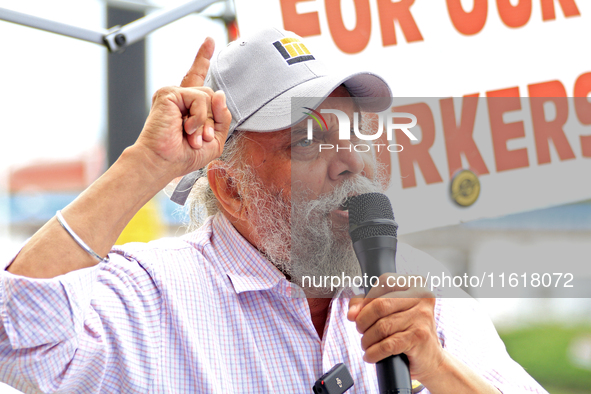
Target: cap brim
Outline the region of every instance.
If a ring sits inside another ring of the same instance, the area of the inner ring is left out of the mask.
[[[302,113],[292,117],[292,99],[300,99],[305,100],[298,107],[307,107],[316,108],[339,86],[343,83],[353,97],[363,97],[367,99],[362,100],[361,109],[365,111],[380,112],[390,108],[392,101],[392,93],[387,83],[378,75],[366,72],[361,72],[353,74],[315,77],[288,90],[277,96],[262,107],[243,122],[237,126],[236,130],[263,132],[270,132],[288,128],[304,119],[306,115]]]

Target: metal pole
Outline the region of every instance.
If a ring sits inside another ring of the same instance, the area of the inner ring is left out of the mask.
[[[99,30],[97,31],[83,28],[35,16],[22,13],[4,8],[0,8],[0,19],[30,27],[67,36],[104,45],[104,36],[108,34],[108,30]]]
[[[141,41],[126,48],[122,53],[108,53],[108,135],[107,150],[108,166],[112,165],[126,148],[134,143],[142,128],[147,116],[146,88],[145,51],[145,41]],[[107,11],[107,26],[123,25],[142,17],[144,13],[108,6]]]

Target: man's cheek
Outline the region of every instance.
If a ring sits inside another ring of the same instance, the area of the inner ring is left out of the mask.
[[[314,166],[305,166],[305,168],[296,168],[296,165],[292,166],[291,179],[291,188],[293,192],[293,196],[303,196],[305,195],[308,200],[314,199],[319,195],[326,180],[327,174],[326,167],[321,164]]]
[[[363,167],[362,175],[368,178],[373,180],[375,178],[376,174],[377,161],[374,154],[373,150],[365,153],[360,153],[364,164],[364,169]]]

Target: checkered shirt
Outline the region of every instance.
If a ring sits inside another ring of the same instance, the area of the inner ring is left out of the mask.
[[[223,215],[218,214],[197,231],[180,238],[169,238],[144,244],[134,243],[112,249],[110,262],[79,270],[51,279],[31,279],[0,270],[0,380],[26,393],[48,392],[87,393],[311,393],[313,382],[337,363],[346,363],[355,383],[350,393],[378,393],[375,366],[362,361],[361,336],[347,319],[348,299],[341,297],[332,299],[324,334],[321,340],[312,323],[306,298],[294,297],[292,287],[282,274],[239,234]],[[480,374],[505,394],[528,392],[546,392],[509,357],[491,322],[472,299],[440,299],[434,308],[438,335],[444,348]],[[413,273],[413,267],[437,264],[428,256],[406,245],[399,245],[398,258],[399,272]]]

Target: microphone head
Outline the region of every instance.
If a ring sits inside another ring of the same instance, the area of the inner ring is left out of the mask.
[[[390,236],[397,237],[397,225],[394,221],[394,217],[392,207],[389,198],[381,193],[365,193],[353,197],[349,200],[348,204],[350,235],[353,243],[366,238],[381,236]],[[385,220],[390,220],[393,222],[389,223]],[[374,223],[370,222],[377,221]]]

